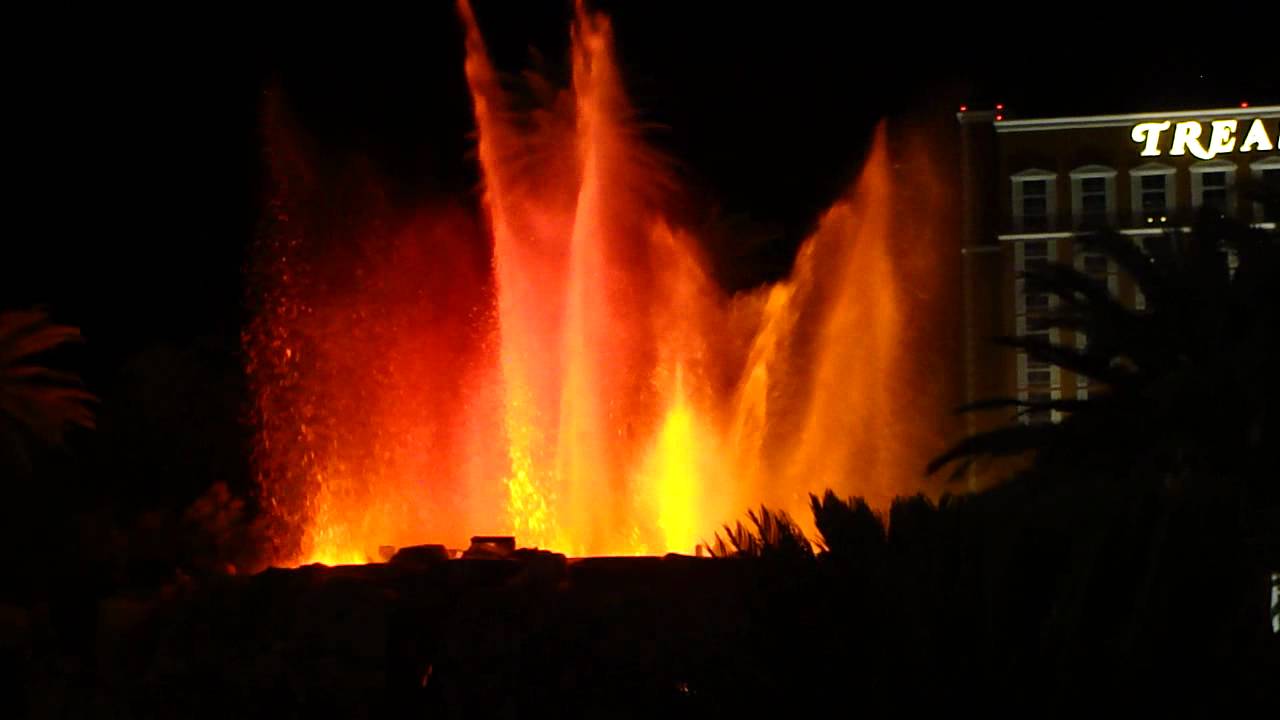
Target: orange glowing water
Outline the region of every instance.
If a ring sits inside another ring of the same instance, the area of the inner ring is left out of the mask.
[[[630,122],[607,19],[578,7],[572,30],[572,86],[533,112],[517,113],[491,62],[466,0],[458,5],[466,31],[466,73],[473,99],[484,194],[479,224],[463,212],[434,210],[408,218],[389,217],[376,195],[337,198],[286,131],[271,139],[277,198],[255,272],[264,291],[246,339],[259,433],[255,459],[273,528],[276,562],[363,562],[377,557],[379,546],[435,541],[458,545],[470,534],[513,533],[521,543],[579,555],[690,552],[725,522],[761,503],[787,511],[808,526],[807,494],[831,488],[884,507],[894,495],[920,491],[922,463],[945,442],[936,348],[929,344],[943,302],[936,186],[919,153],[892,162],[882,127],[857,182],[825,214],[801,250],[789,280],[730,297],[706,275],[697,237],[673,225],[663,207],[674,190],[660,160],[640,142]]]

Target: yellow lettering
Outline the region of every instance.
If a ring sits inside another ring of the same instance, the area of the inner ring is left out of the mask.
[[[1240,152],[1249,152],[1255,149],[1261,151],[1266,151],[1273,150],[1275,146],[1267,134],[1262,119],[1255,119],[1252,124],[1243,142],[1240,146]]]
[[[1212,130],[1208,150],[1208,154],[1210,158],[1222,153],[1232,153],[1236,141],[1235,134],[1238,128],[1238,120],[1231,119],[1211,121]]]
[[[1214,157],[1201,144],[1199,139],[1203,130],[1197,121],[1177,122],[1175,129],[1172,147],[1169,153],[1171,155],[1185,155],[1188,148],[1195,157],[1208,160]]]
[[[1142,156],[1159,156],[1161,153],[1158,145],[1160,134],[1171,127],[1171,121],[1158,122],[1142,123],[1134,126],[1131,133],[1132,140],[1137,143],[1144,143],[1143,149],[1141,153]]]

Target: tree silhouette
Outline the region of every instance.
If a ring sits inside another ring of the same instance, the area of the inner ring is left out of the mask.
[[[1125,476],[1137,470],[1173,484],[1188,476],[1248,478],[1276,435],[1278,297],[1280,293],[1280,250],[1273,235],[1206,213],[1191,233],[1169,235],[1167,252],[1146,253],[1126,236],[1108,231],[1080,239],[1084,246],[1104,253],[1131,277],[1146,300],[1146,310],[1134,310],[1110,294],[1105,284],[1068,265],[1052,264],[1023,274],[1029,290],[1058,296],[1060,306],[1047,317],[1049,326],[1086,335],[1084,348],[1033,337],[1002,338],[997,341],[1025,352],[1029,359],[1044,361],[1087,378],[1098,388],[1085,399],[1027,400],[1009,397],[987,399],[961,408],[965,412],[1013,409],[1018,415],[1050,409],[1064,414],[1061,423],[1013,424],[964,439],[928,464],[929,473],[955,463],[960,473],[974,458],[1037,452],[1035,469],[1101,470]]]
[[[801,530],[784,510],[773,511],[762,505],[758,514],[753,510],[747,510],[752,528],[738,521],[733,526],[723,525],[724,537],[716,533],[714,542],[708,544],[709,552],[716,557],[745,557],[791,559],[813,558],[812,546]]]
[[[44,366],[39,360],[40,355],[80,338],[78,328],[51,323],[44,312],[36,310],[0,312],[0,433],[11,448],[25,455],[21,450],[25,440],[34,439],[49,445],[56,445],[63,441],[66,431],[73,427],[92,428],[95,423],[89,403],[95,398],[83,389],[76,375]]]
[[[1097,665],[1118,672],[1126,666],[1159,667],[1166,657],[1193,657],[1206,674],[1222,663],[1221,648],[1230,646],[1241,658],[1256,649],[1267,612],[1262,603],[1268,571],[1280,566],[1280,488],[1274,468],[1280,374],[1280,247],[1275,234],[1204,212],[1189,233],[1171,233],[1144,252],[1131,238],[1107,230],[1078,240],[1088,249],[1104,253],[1131,277],[1147,303],[1140,311],[1111,296],[1105,284],[1067,265],[1053,264],[1023,274],[1030,292],[1048,292],[1060,301],[1047,318],[1049,326],[1086,335],[1083,347],[1030,337],[1001,338],[997,341],[1091,381],[1088,397],[1038,401],[999,396],[962,407],[963,412],[1014,410],[1015,423],[964,439],[928,464],[931,473],[953,464],[959,473],[977,458],[1035,453],[1031,466],[1009,483],[1030,527],[1050,528],[1069,540],[1069,551],[1044,641],[1065,659],[1106,646],[1111,655]],[[1019,415],[1047,410],[1063,414],[1060,423],[1022,423]],[[1176,641],[1166,632],[1173,624],[1184,628]]]
[[[829,488],[820,500],[815,494],[810,494],[811,509],[820,537],[819,545],[823,552],[842,559],[873,554],[881,550],[886,541],[886,529],[883,521],[862,498],[841,499]]]

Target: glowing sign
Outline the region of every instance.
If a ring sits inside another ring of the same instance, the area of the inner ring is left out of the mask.
[[[1161,138],[1173,127],[1172,140],[1168,150],[1169,155],[1179,156],[1189,153],[1198,158],[1208,160],[1220,154],[1236,152],[1244,153],[1276,150],[1276,142],[1269,133],[1262,118],[1254,118],[1241,143],[1237,144],[1240,121],[1234,119],[1214,120],[1209,122],[1210,130],[1206,143],[1202,141],[1205,123],[1198,121],[1187,121],[1174,123],[1170,121],[1139,123],[1132,128],[1131,137],[1134,142],[1142,145],[1141,156],[1158,156],[1162,154]],[[1280,140],[1280,128],[1275,134]]]

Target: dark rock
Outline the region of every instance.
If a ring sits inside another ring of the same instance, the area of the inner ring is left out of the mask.
[[[473,536],[471,540],[471,545],[463,554],[463,558],[502,558],[509,557],[516,549],[515,538],[510,536]]]
[[[512,558],[520,563],[527,577],[533,582],[550,584],[559,583],[567,577],[567,560],[563,554],[540,550],[520,549],[513,553]]]
[[[449,553],[443,545],[434,544],[404,547],[395,552],[390,561],[393,566],[402,567],[427,567],[449,559]]]

